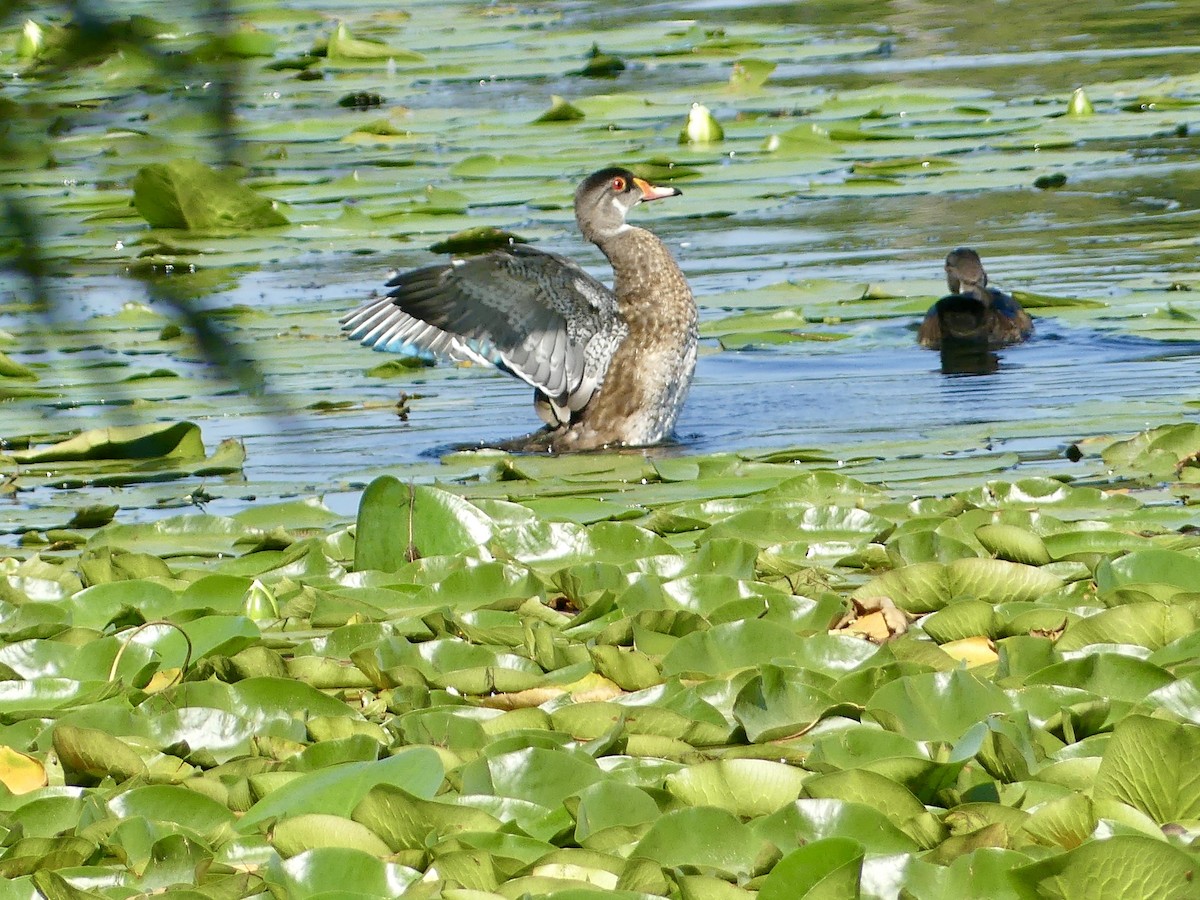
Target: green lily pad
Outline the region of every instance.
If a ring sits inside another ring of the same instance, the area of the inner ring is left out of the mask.
[[[478,226],[457,232],[429,246],[429,250],[435,253],[449,253],[466,255],[483,253],[496,249],[508,248],[515,244],[526,244],[528,240],[511,232],[490,226]]]
[[[706,870],[727,877],[746,876],[755,870],[757,861],[765,849],[764,843],[755,837],[752,831],[728,811],[704,806],[698,806],[668,812],[655,822],[632,851],[631,858],[646,858],[661,866],[690,866],[702,871]]]
[[[413,793],[432,796],[442,782],[443,772],[440,760],[434,752],[426,748],[412,748],[384,760],[347,763],[301,775],[267,794],[247,811],[237,824],[238,830],[244,832],[259,828],[273,819],[307,813],[322,813],[348,817],[364,796],[378,784],[396,784]]]
[[[342,847],[323,847],[302,852],[281,863],[273,863],[272,868],[277,868],[278,874],[271,877],[292,897],[313,900],[320,897],[347,895],[347,885],[354,885],[354,897],[381,897],[400,890],[419,879],[421,872],[393,863],[386,863],[362,850]]]
[[[242,231],[287,225],[288,221],[273,202],[241,184],[228,173],[219,171],[194,160],[176,159],[166,164],[158,163],[141,168],[132,181],[134,207],[154,227],[187,229],[195,231]]]
[[[585,118],[584,112],[560,96],[554,95],[551,99],[551,107],[534,120],[535,123],[543,123],[577,121]]]
[[[376,569],[391,571],[420,556],[433,556],[459,552],[479,546],[489,539],[493,530],[487,516],[462,498],[435,488],[407,486],[390,476],[384,476],[369,484],[360,505],[356,536],[355,566],[359,569]]]
[[[1200,426],[1191,424],[1156,427],[1143,432],[1128,440],[1116,442],[1105,449],[1102,454],[1104,461],[1111,467],[1143,477],[1152,477],[1166,479],[1176,475],[1184,462],[1195,459],[1200,450]]]
[[[344,23],[339,22],[330,36],[326,48],[326,56],[331,62],[344,63],[393,61],[401,63],[419,63],[425,59],[422,55],[413,51],[391,47],[380,42],[356,37]]]
[[[1194,725],[1173,723],[1141,716],[1130,716],[1117,726],[1102,759],[1094,790],[1097,799],[1110,798],[1130,805],[1143,811],[1158,823],[1163,824],[1196,818],[1200,811],[1200,781],[1195,778],[1188,763],[1200,742],[1200,728]],[[1146,759],[1155,759],[1155,766],[1144,765]]]
[[[837,713],[841,708],[828,694],[829,683],[807,671],[768,665],[763,665],[760,674],[749,680],[739,692],[733,707],[733,714],[746,731],[747,738],[753,742],[769,741],[804,732],[825,716]]]
[[[189,421],[170,425],[118,426],[85,431],[73,437],[44,448],[12,451],[9,455],[18,461],[27,464],[90,460],[169,458],[167,459],[202,459],[205,454],[199,427]]]
[[[767,760],[732,759],[713,761],[686,768],[667,777],[665,787],[670,793],[690,806],[711,806],[727,810],[742,818],[754,818],[775,812],[798,797],[806,776],[803,771],[784,764]]]
[[[1192,893],[1192,863],[1188,854],[1157,839],[1136,835],[1118,835],[1105,840],[1092,840],[1073,850],[1012,870],[1012,877],[1039,896],[1082,898],[1092,895],[1097,891],[1114,891],[1119,895],[1132,891],[1137,894],[1182,900]]]
[[[888,729],[918,740],[937,740],[956,741],[974,724],[992,714],[1012,710],[1011,701],[1000,689],[965,670],[914,675],[881,686],[869,702],[866,713]]]
[[[1062,580],[1044,569],[997,559],[962,558],[945,565],[933,562],[919,563],[888,572],[855,590],[853,597],[860,598],[887,596],[907,612],[918,613],[940,609],[955,598],[963,597],[999,603],[1035,600],[1063,586]]]
[[[22,379],[31,380],[37,380],[38,376],[34,370],[17,362],[2,352],[0,352],[0,378]]]
[[[922,847],[932,847],[944,836],[941,825],[926,812],[923,804],[907,789],[885,776],[866,770],[848,770],[814,776],[805,783],[805,793],[816,799],[837,800],[874,806],[882,810],[890,822]]]
[[[758,896],[764,900],[783,900],[796,897],[843,897],[856,895],[859,891],[864,848],[854,839],[837,837],[818,840],[796,849],[782,859],[763,881]]]
[[[354,821],[362,823],[383,839],[392,852],[407,849],[420,849],[428,845],[430,841],[465,832],[490,832],[499,830],[502,824],[494,817],[484,811],[423,798],[413,795],[399,785],[381,784],[371,789],[353,811]]]
[[[381,859],[390,854],[389,846],[369,829],[359,823],[340,816],[317,813],[306,813],[284,818],[275,824],[271,831],[271,841],[282,857],[288,858],[313,849],[335,847],[358,850]]]
[[[755,830],[786,853],[806,843],[834,837],[846,837],[854,840],[872,853],[886,854],[915,852],[917,845],[876,808],[865,804],[832,799],[802,798],[770,815],[759,820],[754,824]]]
[[[80,727],[61,722],[54,730],[54,748],[64,768],[73,777],[98,781],[109,776],[119,782],[146,773],[145,761],[125,741],[96,729]]]
[[[565,798],[602,779],[602,774],[592,761],[585,761],[579,755],[533,747],[528,749],[503,754],[473,763],[463,773],[463,788],[465,793],[493,793],[500,796],[531,802],[549,808],[556,806]]]

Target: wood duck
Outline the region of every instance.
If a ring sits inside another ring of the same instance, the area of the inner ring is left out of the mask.
[[[502,444],[504,449],[566,451],[655,444],[669,437],[685,399],[695,365],[698,339],[697,309],[689,285],[666,245],[649,231],[627,224],[626,215],[637,203],[680,195],[674,187],[657,187],[622,168],[606,168],[587,177],[575,191],[574,210],[580,232],[606,255],[615,273],[612,291],[567,258],[520,245],[401,273],[386,283],[393,290],[341,319],[349,337],[377,350],[436,353],[457,360],[493,365],[533,386],[535,411],[546,424],[540,431]]]
[[[949,253],[944,264],[950,295],[942,298],[930,308],[918,331],[918,341],[924,348],[945,349],[951,344],[980,346],[993,349],[1025,341],[1033,334],[1033,324],[1029,315],[1013,297],[989,286],[987,276],[978,253],[968,248],[958,248]]]

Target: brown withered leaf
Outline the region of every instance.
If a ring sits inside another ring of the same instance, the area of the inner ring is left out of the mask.
[[[1064,618],[1061,624],[1052,629],[1030,629],[1029,635],[1037,637],[1047,637],[1056,642],[1063,634],[1068,623],[1068,619]]]
[[[573,701],[577,703],[609,700],[627,693],[608,678],[593,673],[569,685],[557,685],[533,688],[516,692],[496,694],[482,698],[482,705],[492,708],[508,710],[538,706],[548,701],[569,693]]]
[[[852,607],[832,625],[831,631],[839,631],[858,636],[877,644],[885,643],[905,633],[911,620],[910,616],[903,610],[896,606],[889,596],[852,599]]]
[[[539,706],[566,693],[564,688],[556,686],[534,688],[522,691],[490,695],[482,698],[481,705],[490,708],[506,710],[512,710]]]

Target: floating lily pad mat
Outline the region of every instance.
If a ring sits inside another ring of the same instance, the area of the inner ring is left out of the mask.
[[[1020,15],[909,4],[704,4],[238,3],[224,24],[204,5],[143,1],[99,7],[83,26],[48,4],[0,19],[3,172],[5,207],[38,222],[42,282],[25,281],[10,212],[3,222],[0,345],[0,899],[83,896],[585,898],[1195,897],[1200,829],[1200,567],[1196,144],[1200,115],[1195,16],[1185,5],[1021,4]],[[579,177],[612,162],[681,188],[682,196],[634,213],[677,253],[701,304],[703,354],[673,446],[553,459],[454,449],[534,428],[527,387],[492,372],[370,353],[340,337],[336,319],[380,289],[389,272],[514,237],[608,274],[598,250],[580,245],[568,205]],[[915,325],[943,290],[942,258],[959,244],[979,249],[995,285],[1013,291],[1036,318],[1036,337],[973,374],[915,346]],[[228,141],[214,138],[224,79],[236,72]]]

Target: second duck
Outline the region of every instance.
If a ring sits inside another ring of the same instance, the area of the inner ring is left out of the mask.
[[[945,271],[950,295],[942,298],[930,308],[918,331],[918,341],[924,347],[943,350],[948,344],[970,345],[994,349],[1022,342],[1033,334],[1033,324],[1029,315],[1012,296],[988,286],[988,277],[978,254],[972,249],[962,247],[954,250],[946,256]]]

